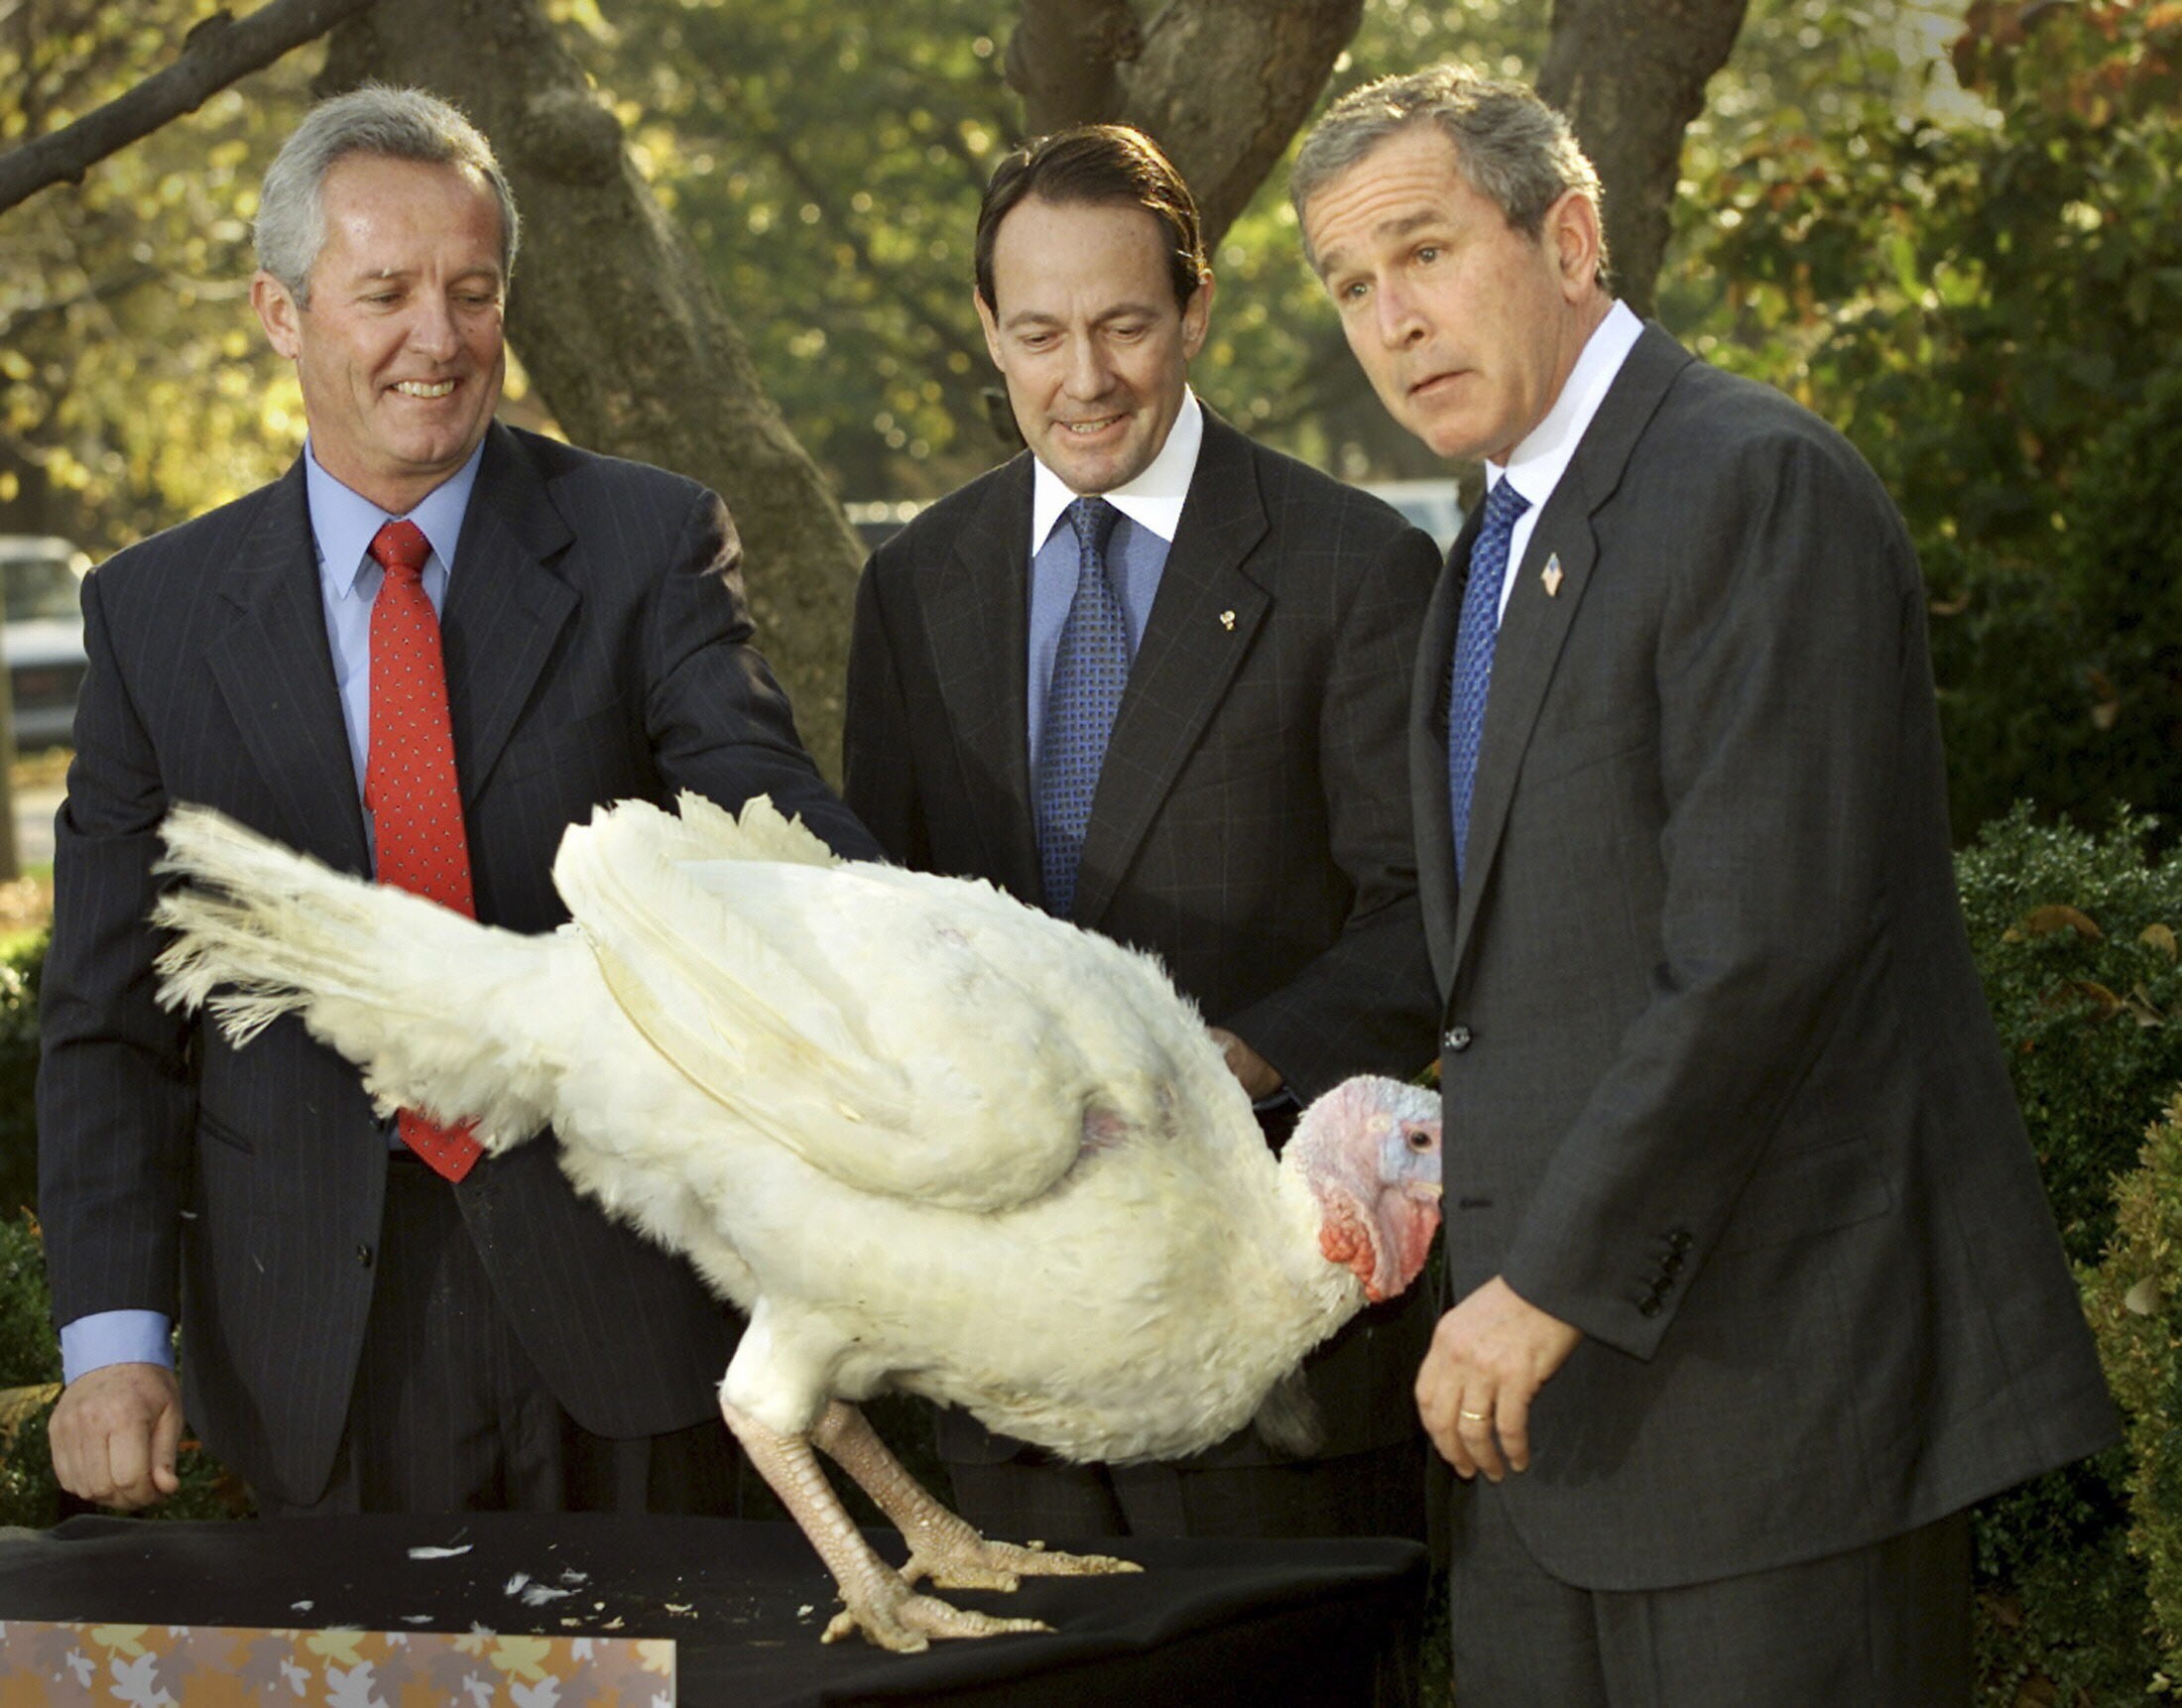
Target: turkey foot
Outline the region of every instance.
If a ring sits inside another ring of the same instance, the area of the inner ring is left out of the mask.
[[[782,1435],[722,1400],[722,1415],[754,1465],[785,1504],[834,1578],[846,1608],[822,1634],[829,1643],[859,1631],[875,1645],[905,1653],[923,1650],[932,1638],[979,1637],[1052,1629],[1033,1619],[1003,1619],[953,1607],[934,1597],[919,1594],[871,1548],[828,1484],[807,1437]]]
[[[1142,1570],[1137,1563],[1105,1555],[1066,1553],[988,1540],[960,1517],[938,1502],[909,1473],[855,1406],[831,1401],[812,1432],[812,1440],[858,1484],[909,1542],[912,1554],[900,1575],[912,1586],[922,1576],[938,1588],[1016,1590],[1022,1576],[1093,1575]]]

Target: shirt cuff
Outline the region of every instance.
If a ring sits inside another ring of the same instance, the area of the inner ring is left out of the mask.
[[[92,1371],[109,1365],[132,1362],[155,1364],[172,1370],[174,1362],[170,1319],[162,1312],[143,1309],[119,1309],[89,1314],[62,1326],[60,1333],[64,1383],[71,1383]]]

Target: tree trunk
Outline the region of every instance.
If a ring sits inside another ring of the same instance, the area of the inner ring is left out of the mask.
[[[1640,313],[1649,314],[1669,230],[1684,131],[1703,108],[1706,81],[1724,64],[1744,21],[1748,0],[1648,0],[1640,6],[1622,0],[1555,0],[1550,44],[1535,84],[1542,97],[1566,113],[1603,178],[1605,222],[1618,294]]]
[[[1005,61],[1007,80],[1024,101],[1027,135],[1036,136],[1078,124],[1113,121],[1118,115],[1122,98],[1116,67],[1141,52],[1142,36],[1131,0],[1022,0],[1020,21],[1009,42]]]
[[[1135,125],[1156,140],[1177,166],[1198,201],[1208,253],[1242,211],[1316,102],[1361,20],[1363,0],[1172,0],[1140,34],[1132,8],[1115,0],[1073,6],[1062,0],[1023,0],[1021,20],[1008,48],[1008,80],[1025,98],[1028,131],[1033,135],[1074,123],[1115,120]]]
[[[689,248],[636,172],[617,121],[590,93],[583,75],[533,0],[383,0],[332,37],[320,93],[337,92],[370,77],[427,87],[460,105],[492,140],[524,216],[524,236],[509,307],[509,339],[558,426],[583,446],[675,470],[709,484],[727,499],[743,541],[749,595],[760,626],[759,643],[792,699],[802,737],[829,775],[837,775],[845,653],[861,549],[825,480],[764,393],[743,340]]]

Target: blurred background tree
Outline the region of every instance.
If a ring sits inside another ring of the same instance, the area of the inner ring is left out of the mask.
[[[1665,217],[1684,127],[1741,24],[1746,0],[1647,0],[1618,9],[1569,0],[1553,9],[1381,2],[1365,54],[1349,52],[1364,0],[1173,0],[1141,14],[1126,0],[814,6],[775,0],[737,8],[633,0],[609,17],[590,0],[346,0],[313,93],[378,76],[441,89],[495,137],[531,227],[510,308],[510,339],[549,417],[582,443],[685,471],[723,491],[745,535],[753,606],[815,752],[833,754],[849,600],[860,553],[837,497],[924,497],[993,459],[962,252],[978,185],[996,156],[1026,128],[1096,115],[1138,122],[1163,140],[1198,189],[1245,336],[1204,366],[1207,393],[1241,419],[1353,475],[1416,457],[1367,404],[1325,317],[1288,314],[1303,285],[1275,188],[1260,185],[1329,83],[1452,52],[1517,74],[1538,55],[1594,145],[1634,248]],[[87,171],[86,188],[49,191],[31,204],[91,202],[131,174],[178,214],[203,190],[218,282],[238,287],[247,263],[238,246],[267,142],[293,120],[302,98],[282,61],[121,154],[64,124],[113,94],[201,64],[240,30],[206,23],[201,0],[152,0],[133,40],[76,0],[15,0],[15,33],[0,38],[0,88],[26,82],[36,97],[0,121],[3,208],[55,178]],[[103,253],[79,289],[39,278],[20,303],[23,330],[49,320],[49,359],[22,358],[24,460],[43,476],[14,482],[23,518],[33,495],[89,487],[65,429],[77,385],[69,357],[106,329],[95,308],[141,290],[173,297],[163,232],[147,223],[122,266]],[[185,421],[225,393],[266,400],[260,442],[287,449],[302,424],[265,371],[239,298],[203,306],[221,325],[203,345],[191,325],[163,341],[204,376],[171,416],[122,418],[130,386],[87,408],[112,418],[95,462],[119,474],[134,426],[208,458],[195,492],[215,496],[251,483],[229,420]],[[107,546],[187,511],[181,470],[132,517],[87,499],[74,505],[75,533]],[[163,145],[226,161],[228,195],[212,195]],[[1250,385],[1251,331],[1287,361]],[[308,0],[271,0],[241,26],[303,10]],[[1247,296],[1261,256],[1276,302]],[[1653,267],[1632,269],[1630,291],[1648,302]],[[1256,198],[1258,225],[1229,236]],[[789,419],[826,456],[813,462]]]
[[[2119,802],[2171,810],[2182,798],[2182,548],[2172,519],[2182,466],[2182,227],[2174,217],[2182,133],[2182,7],[2125,0],[2007,4],[1977,0],[1945,62],[1923,66],[1926,90],[1952,73],[1957,93],[1944,105],[1890,98],[1871,85],[1832,92],[1822,109],[1774,105],[1771,124],[1696,157],[1712,169],[1680,205],[1687,265],[1676,270],[1675,311],[1708,355],[1785,388],[1843,427],[1872,461],[1907,516],[1930,585],[1957,832],[1964,837],[2025,795],[2044,812],[2100,828]]]
[[[40,195],[0,217],[0,532],[68,535],[97,554],[259,485],[285,467],[301,438],[300,399],[284,365],[269,350],[248,311],[249,230],[257,183],[280,137],[305,102],[309,67],[297,57],[218,96],[195,115],[111,158],[74,190]],[[157,0],[123,9],[84,0],[18,0],[0,35],[0,148],[14,145],[107,100],[142,76],[209,7],[192,0]]]

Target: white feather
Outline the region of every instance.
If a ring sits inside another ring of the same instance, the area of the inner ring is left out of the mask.
[[[814,837],[756,800],[736,816],[686,796],[678,816],[631,801],[568,831],[553,873],[575,926],[540,939],[489,929],[415,898],[341,877],[200,810],[178,808],[168,827],[172,869],[198,886],[167,897],[158,917],[179,935],[161,962],[167,1002],[209,1008],[240,1038],[288,1010],[361,1067],[380,1098],[478,1122],[497,1147],[552,1124],[572,1181],[692,1263],[753,1318],[723,1387],[729,1401],[782,1434],[805,1431],[825,1402],[900,1388],[965,1406],[990,1425],[1080,1459],[1170,1457],[1205,1446],[1249,1421],[1274,1382],[1363,1302],[1359,1280],[1319,1252],[1320,1201],[1296,1169],[1277,1166],[1201,1021],[1152,960],[1030,910],[987,886],[835,860]]]

